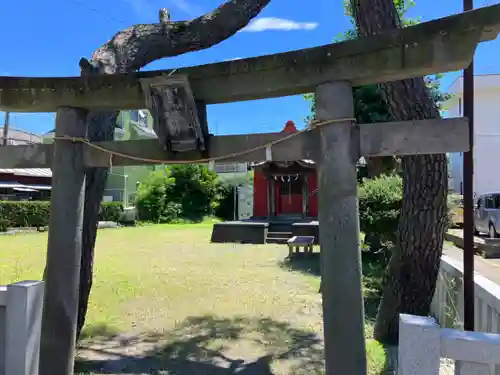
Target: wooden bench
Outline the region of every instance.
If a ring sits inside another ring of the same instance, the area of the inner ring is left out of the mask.
[[[312,254],[315,237],[313,236],[293,236],[293,237],[286,241],[289,249],[289,257],[292,257],[293,253],[293,248],[295,248],[295,253],[299,253],[301,246],[304,250],[304,253],[308,255]]]

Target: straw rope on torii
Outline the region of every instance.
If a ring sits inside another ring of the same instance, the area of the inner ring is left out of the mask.
[[[333,119],[324,121],[313,121],[305,129],[289,134],[282,138],[251,148],[216,157],[202,158],[195,160],[184,160],[154,159],[131,155],[107,149],[89,141],[86,137],[71,137],[65,136],[59,137],[55,136],[54,140],[61,140],[84,143],[90,147],[106,153],[111,156],[109,165],[112,166],[112,156],[119,156],[125,159],[139,161],[150,164],[197,164],[227,160],[228,159],[232,159],[249,154],[262,149],[266,149],[267,154],[272,153],[272,146],[279,144],[304,133],[309,132],[322,126],[328,125],[336,123],[349,121],[356,122],[355,118],[350,117],[348,118]]]

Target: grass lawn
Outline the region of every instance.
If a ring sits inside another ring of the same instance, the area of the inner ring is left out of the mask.
[[[159,369],[165,374],[233,374],[238,367],[243,374],[320,374],[323,366],[321,304],[319,293],[318,259],[283,263],[288,251],[283,245],[255,245],[209,244],[211,224],[187,225],[159,225],[130,228],[101,230],[98,235],[95,264],[95,275],[84,338],[79,345],[78,372],[107,373],[158,373]],[[26,279],[39,279],[43,272],[47,235],[42,233],[0,237],[0,284]],[[370,374],[379,374],[384,362],[384,351],[371,337],[371,321],[367,319],[367,345]],[[365,278],[365,292],[371,303],[366,305],[368,318],[372,317],[380,273],[368,269]]]

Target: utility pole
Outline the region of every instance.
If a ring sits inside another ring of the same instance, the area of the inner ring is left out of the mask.
[[[5,112],[5,117],[3,131],[3,146],[7,146],[9,126],[10,114],[10,112]]]
[[[474,79],[473,59],[470,65],[463,71],[463,88],[464,116],[468,118],[469,124],[469,151],[463,154],[464,219],[463,236],[464,240],[463,255],[464,278],[463,282],[464,292],[464,330],[469,331],[474,331],[474,281],[473,277],[474,267],[474,229],[473,216],[474,210],[473,185],[474,163]],[[463,10],[468,11],[473,9],[473,0],[463,0]]]

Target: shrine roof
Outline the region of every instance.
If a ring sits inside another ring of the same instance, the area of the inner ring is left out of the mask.
[[[250,163],[250,167],[258,167],[263,166],[267,164],[273,164],[273,163],[283,167],[288,166],[294,163],[300,164],[305,166],[309,166],[311,167],[315,165],[315,163],[313,160],[303,159],[304,160],[299,160],[286,162],[266,161],[262,161],[258,162]]]

